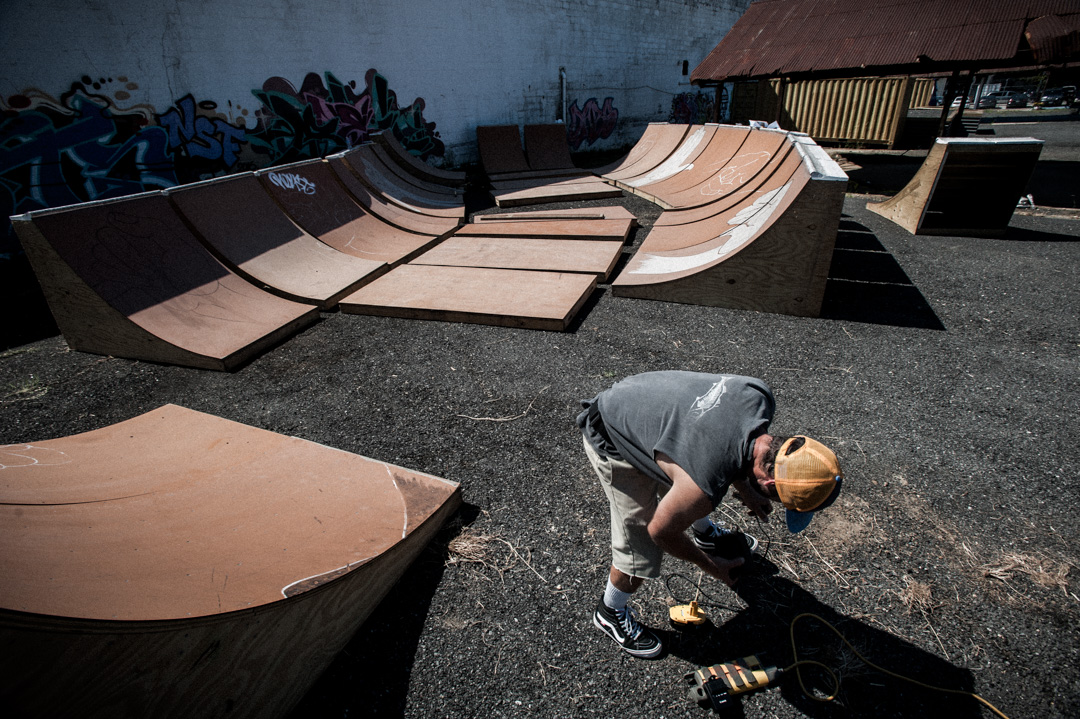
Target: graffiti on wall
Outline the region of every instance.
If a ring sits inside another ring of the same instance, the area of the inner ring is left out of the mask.
[[[609,97],[604,100],[602,107],[595,98],[589,98],[580,109],[576,100],[568,109],[567,134],[571,149],[576,150],[584,143],[591,144],[601,139],[606,139],[614,132],[618,119],[618,110],[613,107],[613,98]]]
[[[699,91],[692,93],[688,92],[676,94],[672,99],[669,121],[682,124],[702,124],[713,121],[715,114],[715,102],[712,96]]]
[[[229,104],[225,112],[210,100],[198,101],[190,92],[162,111],[130,101],[138,85],[125,77],[93,79],[85,75],[57,98],[36,88],[0,99],[0,210],[4,217],[44,208],[123,196],[231,173],[324,156],[363,142],[375,131],[392,130],[402,144],[418,157],[441,156],[446,152],[433,123],[423,119],[424,101],[418,97],[410,106],[401,107],[386,78],[373,69],[366,72],[364,89],[357,91],[355,82],[341,83],[331,74],[308,74],[298,91],[284,78],[272,77],[252,92],[262,105],[252,113]],[[10,223],[0,242],[0,258],[19,250]]]

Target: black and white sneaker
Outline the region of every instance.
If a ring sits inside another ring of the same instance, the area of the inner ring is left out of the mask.
[[[750,555],[756,553],[758,546],[758,540],[753,536],[739,531],[731,530],[712,524],[708,532],[699,532],[692,528],[692,537],[694,544],[705,552],[718,555],[728,559],[733,559],[741,556],[749,562]],[[746,550],[742,549],[745,544]]]
[[[623,650],[634,656],[642,658],[653,658],[662,652],[662,642],[652,631],[638,623],[632,609],[628,606],[620,611],[607,607],[601,599],[593,615],[593,624],[612,638]]]

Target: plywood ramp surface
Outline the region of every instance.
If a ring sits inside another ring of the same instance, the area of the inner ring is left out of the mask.
[[[385,270],[385,263],[347,255],[323,243],[301,229],[287,217],[251,172],[168,189],[165,194],[216,256],[241,275],[275,293],[292,300],[316,304],[324,308],[332,308],[338,299]]]
[[[626,242],[635,220],[627,219],[602,219],[560,220],[553,219],[545,221],[517,220],[476,222],[464,225],[455,236],[499,236],[530,237],[556,239],[584,239]]]
[[[643,174],[664,162],[682,142],[693,126],[684,124],[650,123],[643,135],[631,150],[626,159],[615,169],[602,168],[596,172],[606,179],[614,181]]]
[[[519,127],[515,125],[480,126],[476,129],[479,156],[484,170],[488,175],[511,172],[528,172],[532,170],[523,151]]]
[[[419,234],[438,236],[448,234],[458,227],[463,221],[462,217],[445,217],[426,213],[418,209],[410,209],[400,204],[392,202],[357,175],[344,159],[344,152],[325,158],[336,176],[352,198],[366,210],[386,222],[402,229]]]
[[[368,213],[350,196],[326,161],[317,159],[282,166],[257,172],[265,188],[297,225],[329,246],[348,255],[391,264],[397,264],[428,248],[441,238],[433,235],[421,235],[397,228]]]
[[[20,716],[209,716],[233,707],[230,716],[276,716],[286,714],[356,630],[460,501],[457,485],[437,477],[167,404],[140,417],[79,435],[0,448],[0,560],[6,581],[0,584],[0,638],[4,642],[5,702]]]
[[[1024,192],[1040,155],[1043,141],[1032,138],[938,138],[915,176],[897,195],[881,203],[868,203],[866,208],[895,222],[914,234],[986,237],[999,237],[1004,235],[1018,200]]]
[[[525,271],[498,269],[404,265],[397,268],[345,299],[340,305],[343,312],[420,319],[451,321],[562,331],[580,309],[596,284],[595,276],[586,274]]]
[[[553,124],[525,124],[524,129],[524,145],[529,167],[534,170],[549,170],[576,169],[570,153],[565,124],[555,123]]]
[[[202,246],[162,194],[157,192],[17,216],[12,220],[64,337],[73,350],[217,370],[231,369],[319,318],[317,308],[292,302],[265,292],[226,268]]]
[[[399,142],[393,132],[387,130],[372,134],[371,138],[382,146],[386,152],[406,170],[422,180],[457,186],[462,186],[466,183],[467,177],[465,172],[437,168],[413,155]]]
[[[707,147],[715,135],[718,125],[701,125],[691,127],[684,139],[671,155],[660,164],[639,175],[618,180],[617,184],[629,189],[652,185],[693,168],[695,161]]]
[[[465,211],[463,202],[440,197],[433,198],[401,181],[378,162],[360,152],[358,147],[340,154],[355,174],[373,190],[389,201],[411,211],[447,218],[464,218]]]
[[[659,198],[669,205],[676,206],[680,203],[669,201],[668,196],[679,194],[706,182],[730,162],[731,158],[735,156],[751,134],[750,128],[741,126],[719,125],[708,143],[690,165],[677,174],[641,188],[652,196]]]
[[[365,155],[380,163],[382,167],[403,183],[437,199],[460,204],[464,202],[463,193],[463,187],[421,179],[410,173],[388,154],[381,144],[369,142],[359,146],[357,149],[360,154]]]
[[[598,281],[605,281],[621,255],[622,245],[616,242],[564,239],[546,239],[511,237],[467,237],[455,236],[411,261],[415,265],[435,265],[591,273],[598,276]]]
[[[622,196],[622,191],[598,179],[572,179],[557,181],[534,183],[494,183],[493,194],[497,205],[501,207],[513,207],[551,202],[574,201],[592,199],[604,199]]]

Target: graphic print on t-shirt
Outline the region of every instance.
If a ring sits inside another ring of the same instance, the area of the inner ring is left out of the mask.
[[[691,412],[696,418],[700,418],[719,405],[721,398],[727,391],[726,384],[729,378],[725,375],[720,381],[716,383],[703,395],[698,397],[692,405]]]

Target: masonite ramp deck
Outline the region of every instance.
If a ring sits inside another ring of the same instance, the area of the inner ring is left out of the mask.
[[[565,124],[560,123],[552,124],[525,124],[524,129],[524,146],[528,165],[533,170],[562,170],[577,169],[570,154]]]
[[[650,251],[648,236],[637,253],[611,285],[614,295],[806,316],[819,315],[848,178],[828,155],[806,135],[788,132],[788,140],[803,159],[788,181],[772,191],[750,195],[734,213],[725,213],[714,218],[708,228],[712,238],[704,242],[688,233],[684,245]],[[685,231],[689,224],[676,229]]]
[[[339,307],[346,313],[471,323],[557,331],[564,331],[596,286],[596,276],[588,274],[416,265],[401,265],[343,300]]]
[[[332,308],[340,298],[386,270],[386,263],[345,254],[321,242],[295,225],[275,202],[252,173],[243,173],[168,189],[163,192],[215,255],[240,275],[287,299],[314,304],[326,309]]]
[[[533,270],[543,271],[592,273],[601,282],[606,280],[622,253],[621,243],[606,241],[509,237],[466,237],[454,236],[413,260],[410,264]]]
[[[297,225],[329,246],[345,254],[394,265],[407,260],[437,243],[442,236],[420,235],[394,227],[366,212],[350,196],[325,161],[317,159],[290,164],[256,172],[266,189]]]
[[[498,182],[493,184],[492,194],[498,207],[515,207],[544,203],[615,198],[622,196],[622,191],[597,178],[573,178],[561,180]]]
[[[358,148],[341,152],[341,157],[354,173],[374,191],[389,201],[413,212],[447,218],[459,219],[464,217],[465,211],[463,200],[444,197],[431,197],[406,184],[379,163]]]
[[[404,148],[391,131],[381,131],[371,135],[372,140],[380,144],[387,154],[395,160],[405,170],[422,180],[460,187],[466,185],[467,177],[465,172],[447,170],[435,167],[419,159]]]
[[[456,483],[357,455],[170,405],[129,420],[79,435],[0,448],[0,540],[4,581],[0,586],[0,668],[5,678],[5,704],[17,716],[215,716],[230,706],[230,716],[284,716],[332,660],[461,501]]]
[[[866,204],[868,209],[900,225],[913,234],[985,237],[1000,237],[1004,235],[1019,198],[1023,195],[1041,152],[1043,141],[1033,138],[938,138],[915,176],[897,195],[883,202]]]
[[[640,187],[645,187],[659,183],[675,175],[693,168],[696,160],[707,147],[716,133],[718,125],[713,124],[691,127],[685,138],[670,156],[657,166],[642,174],[616,181],[617,185],[630,191]]]
[[[603,168],[595,172],[606,180],[615,181],[640,175],[656,167],[666,160],[684,140],[692,126],[685,124],[650,123],[642,137],[631,150],[626,159],[613,169]]]
[[[69,346],[78,351],[215,370],[231,370],[318,319],[318,308],[292,302],[263,291],[227,269],[204,248],[159,191],[116,199],[40,211],[12,218],[13,225],[25,249],[57,323]]]
[[[461,224],[463,218],[437,216],[410,209],[389,200],[374,188],[369,186],[345,161],[343,152],[325,158],[337,178],[352,198],[366,210],[386,222],[402,229],[419,234],[438,236],[442,236],[452,232]]]

